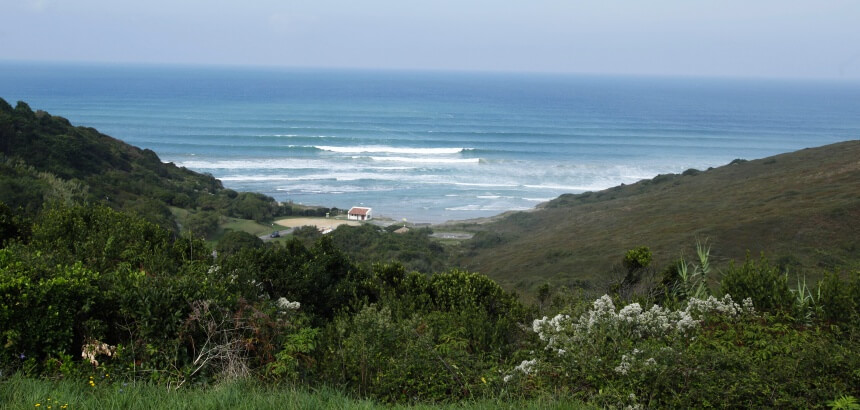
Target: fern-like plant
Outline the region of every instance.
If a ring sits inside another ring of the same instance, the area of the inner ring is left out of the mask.
[[[831,409],[836,410],[860,410],[860,402],[854,397],[850,395],[843,395],[833,400],[828,402],[827,404]]]

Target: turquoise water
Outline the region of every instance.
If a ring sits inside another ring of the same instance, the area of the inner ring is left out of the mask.
[[[279,200],[344,208],[356,205],[373,206],[375,214],[418,222],[435,222],[493,215],[508,210],[527,209],[564,193],[597,190],[665,173],[722,165],[736,158],[751,159],[860,137],[860,83],[718,79],[370,71],[31,64],[0,62],[0,97],[12,102],[18,100],[136,145],[154,150],[165,161],[215,175],[232,189],[262,192]]]

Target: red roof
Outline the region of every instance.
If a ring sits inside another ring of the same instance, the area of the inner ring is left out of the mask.
[[[366,216],[371,210],[371,208],[357,207],[352,207],[348,212],[349,215],[353,215]]]

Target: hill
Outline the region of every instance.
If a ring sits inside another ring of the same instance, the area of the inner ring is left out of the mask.
[[[194,226],[196,232],[216,229],[219,216],[227,216],[264,221],[289,212],[269,197],[254,193],[240,193],[223,187],[220,181],[212,176],[195,172],[171,163],[163,163],[153,151],[135,147],[90,128],[73,126],[68,120],[40,110],[34,112],[25,102],[18,102],[14,108],[4,100],[0,100],[0,200],[13,208],[20,208],[31,214],[36,213],[45,201],[57,200],[68,203],[77,201],[105,203],[114,208],[135,213],[174,231],[181,225]],[[177,221],[169,207],[194,211],[187,220]]]
[[[509,214],[493,222],[481,224],[463,224],[461,228],[476,231],[475,237],[466,243],[456,263],[470,270],[479,271],[511,287],[533,290],[542,283],[590,288],[605,282],[614,264],[620,262],[625,251],[641,245],[649,246],[654,253],[655,265],[665,266],[680,256],[679,252],[685,249],[688,260],[697,240],[707,240],[712,246],[712,259],[720,266],[731,260],[743,260],[748,250],[754,255],[762,252],[792,273],[803,272],[815,276],[818,271],[856,265],[860,260],[860,141],[855,140],[751,161],[737,160],[725,166],[705,171],[690,169],[681,174],[669,174],[601,191],[562,195],[533,211]]]

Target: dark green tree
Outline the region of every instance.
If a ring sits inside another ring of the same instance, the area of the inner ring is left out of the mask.
[[[264,243],[261,239],[256,236],[243,231],[231,231],[224,234],[218,242],[216,249],[220,257],[234,254],[245,248],[256,249],[261,248]]]

